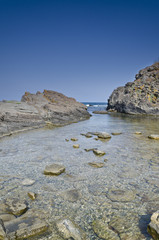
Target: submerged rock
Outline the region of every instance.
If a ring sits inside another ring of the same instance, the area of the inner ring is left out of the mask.
[[[5,200],[5,205],[8,213],[11,213],[16,216],[19,216],[23,214],[27,211],[28,207],[28,205],[26,201],[22,200],[21,200],[17,198],[9,199],[9,198]]]
[[[151,218],[151,222],[149,224],[147,229],[148,233],[152,236],[154,240],[158,240],[159,238],[159,211],[156,211],[156,212],[152,214]]]
[[[5,229],[3,221],[0,219],[0,240],[4,240],[7,239],[6,236],[6,229]]]
[[[107,222],[103,220],[99,219],[97,219],[93,221],[92,226],[94,231],[97,235],[100,238],[106,240],[118,240],[120,239],[117,233],[116,233],[111,229],[110,228]]]
[[[65,167],[62,165],[56,164],[53,164],[46,166],[44,172],[45,175],[59,175],[64,172],[65,172]]]
[[[75,202],[79,200],[81,195],[80,196],[80,192],[79,191],[75,189],[70,189],[72,190],[69,190],[63,193],[62,195],[64,199],[71,202]]]
[[[93,167],[98,168],[102,168],[104,165],[104,163],[98,162],[89,162],[88,164]]]
[[[91,132],[92,135],[96,135],[98,138],[105,139],[110,139],[111,137],[111,135],[106,132]]]
[[[138,131],[134,133],[137,135],[141,135],[142,133]]]
[[[33,200],[35,200],[37,196],[37,194],[32,192],[28,192],[28,196]]]
[[[115,189],[110,189],[107,194],[107,199],[108,197],[111,201],[116,202],[129,202],[134,200],[136,196],[136,192],[131,190]]]
[[[20,183],[25,186],[30,186],[34,184],[35,182],[35,180],[29,179],[25,179]]]
[[[63,220],[59,220],[56,224],[57,229],[60,235],[65,239],[83,240],[85,240],[85,237],[81,229],[74,223],[68,219],[61,219]]]
[[[119,132],[113,132],[110,134],[115,135],[121,135],[123,133]]]
[[[108,100],[108,105],[107,110],[114,110],[118,112],[124,113],[135,114],[144,114],[159,115],[159,62],[158,62],[154,64],[139,71],[139,73],[134,77],[136,78],[134,82],[129,82],[123,87],[119,87],[113,91],[111,95]]]
[[[32,237],[37,236],[47,231],[48,230],[48,226],[46,222],[45,221],[33,216],[26,216],[24,217],[20,217],[6,223],[5,226],[7,234],[8,237],[9,235],[9,239],[15,239],[19,240],[26,239]]]

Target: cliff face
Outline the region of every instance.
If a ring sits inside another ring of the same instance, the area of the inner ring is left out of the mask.
[[[113,92],[108,100],[108,105],[107,110],[116,110],[117,112],[133,114],[146,114],[159,115],[159,62],[158,62],[154,64],[141,70],[140,70],[138,74],[136,74],[134,82],[129,82],[123,87],[119,87],[113,91]]]
[[[86,110],[86,106],[76,101],[75,99],[67,97],[60,93],[54,91],[44,90],[43,93],[38,92],[34,94],[27,92],[22,96],[21,102],[13,101],[6,101],[0,102],[0,137],[7,135],[12,134],[12,132],[16,132],[25,130],[39,127],[44,126],[47,124],[50,126],[54,125],[55,126],[60,126],[87,119],[91,116]]]

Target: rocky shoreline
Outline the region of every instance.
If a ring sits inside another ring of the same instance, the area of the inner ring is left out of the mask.
[[[123,113],[134,114],[140,114],[159,115],[159,62],[156,63],[141,70],[139,72],[135,77],[135,81],[133,82],[129,82],[123,87],[119,87],[113,91],[111,95],[108,100],[108,105],[107,110],[115,111]]]
[[[8,136],[19,132],[29,130],[46,126],[48,127],[61,126],[80,121],[88,119],[90,116],[85,105],[76,101],[75,99],[67,97],[60,93],[54,91],[48,90],[44,90],[44,93],[38,92],[36,94],[32,94],[27,92],[23,95],[20,102],[16,101],[5,101],[0,102],[0,137]]]

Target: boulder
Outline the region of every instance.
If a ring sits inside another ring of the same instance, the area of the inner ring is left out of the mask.
[[[158,240],[159,238],[159,211],[156,211],[156,212],[152,214],[151,218],[151,222],[149,224],[147,229],[148,233],[152,236],[154,240]]]
[[[83,231],[73,222],[68,219],[61,219],[63,220],[59,220],[56,224],[57,229],[60,235],[65,239],[83,240],[85,239],[85,237]]]
[[[136,114],[144,114],[159,115],[159,61],[151,66],[145,68],[139,71],[139,72],[135,77],[135,81],[133,82],[129,82],[123,87],[119,87],[113,91],[111,95],[108,100],[108,105],[107,110],[111,110],[123,113]]]
[[[44,174],[47,175],[59,175],[64,172],[65,172],[65,167],[63,165],[57,164],[54,163],[54,164],[49,165],[45,167]]]

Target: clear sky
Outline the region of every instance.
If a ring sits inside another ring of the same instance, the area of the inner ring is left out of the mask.
[[[39,90],[48,89],[57,91],[81,101],[106,101],[111,93],[116,87],[124,85],[126,82],[134,80],[135,75],[140,69],[152,64],[159,59],[159,0],[62,0],[0,0],[0,100],[5,99],[11,100],[12,99],[20,100],[25,91],[34,93]]]

